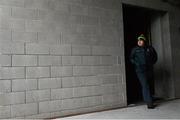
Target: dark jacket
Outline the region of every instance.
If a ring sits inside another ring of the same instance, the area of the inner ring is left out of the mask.
[[[152,46],[148,46],[142,47],[137,46],[134,48],[133,49],[130,56],[131,63],[134,64],[136,69],[138,69],[145,70],[153,67],[153,66],[157,61],[157,54],[155,50]]]

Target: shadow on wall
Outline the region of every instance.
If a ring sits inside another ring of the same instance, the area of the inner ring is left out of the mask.
[[[170,90],[169,88],[171,85],[171,83],[167,80],[171,79],[170,70],[168,70],[165,66],[159,67],[155,66],[154,73],[154,78],[155,92],[155,96],[157,96],[157,97],[165,99],[168,98]]]

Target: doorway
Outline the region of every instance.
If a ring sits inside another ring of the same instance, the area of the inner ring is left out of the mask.
[[[132,48],[136,46],[137,42],[137,37],[141,34],[143,33],[146,37],[148,39],[148,43],[153,46],[157,49],[158,57],[158,62],[154,70],[158,77],[155,77],[155,81],[152,81],[154,94],[156,97],[165,98],[166,98],[171,95],[166,94],[165,90],[168,90],[165,88],[170,88],[167,86],[171,86],[172,85],[163,84],[169,81],[168,83],[172,83],[173,82],[169,79],[164,79],[167,77],[165,77],[163,65],[166,61],[166,56],[163,52],[167,50],[164,50],[163,46],[164,44],[163,37],[167,37],[169,33],[166,33],[169,31],[164,31],[163,28],[164,26],[168,27],[167,26],[164,21],[168,21],[167,17],[164,12],[160,11],[157,11],[150,9],[128,5],[123,4],[123,14],[124,30],[124,34],[125,54],[126,76],[126,80],[127,100],[127,104],[135,104],[139,103],[143,101],[143,99],[141,91],[141,87],[136,75],[134,68],[135,67],[131,64],[129,56],[130,56]],[[166,39],[166,41],[170,41],[170,37],[169,39]],[[170,70],[169,73],[171,72]]]
[[[124,5],[123,8],[123,14],[124,26],[125,52],[126,71],[126,76],[127,94],[127,102],[128,104],[132,104],[137,103],[142,101],[142,98],[141,87],[135,72],[134,70],[134,66],[131,64],[129,56],[130,56],[132,48],[136,46],[137,42],[137,37],[142,33],[146,35],[146,37],[149,32],[149,16],[145,13],[148,11],[143,10],[140,8],[129,6]]]

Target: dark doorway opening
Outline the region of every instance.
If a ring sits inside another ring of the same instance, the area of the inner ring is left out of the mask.
[[[143,101],[141,90],[141,87],[136,75],[134,68],[134,67],[131,63],[129,58],[132,48],[136,46],[137,42],[137,37],[141,34],[143,33],[148,39],[149,44],[151,44],[151,22],[151,17],[152,11],[148,9],[137,7],[127,5],[123,5],[123,12],[124,30],[124,35],[125,51],[125,55],[126,73],[126,79],[127,97],[127,103],[130,104],[135,104],[139,103]]]

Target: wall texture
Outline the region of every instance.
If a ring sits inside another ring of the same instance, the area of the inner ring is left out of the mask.
[[[120,2],[116,0],[108,1],[110,0],[0,0],[0,66],[0,118],[47,118],[82,112],[85,111],[91,111],[118,106],[126,106],[126,97],[125,84],[122,73],[123,65],[121,64],[123,60],[123,50],[120,36],[122,33],[122,19],[120,8]]]
[[[137,3],[136,0],[50,0],[0,0],[0,118],[50,118],[72,114],[82,113],[111,108],[126,106],[126,88],[125,77],[124,50],[123,35],[122,2],[158,9],[166,9],[168,5],[165,5],[160,2],[152,2],[152,0],[139,0]]]
[[[171,21],[172,21],[170,26],[171,30],[172,50],[173,66],[173,73],[174,73],[173,75],[175,83],[174,85],[175,89],[175,96],[178,98],[180,98],[180,86],[179,88],[180,82],[180,72],[179,70],[180,64],[179,60],[180,62],[180,47],[179,49],[180,43],[180,25],[179,20],[180,22],[180,16],[178,16],[180,13],[180,11],[175,11],[177,12],[171,13],[171,18],[170,16]]]

